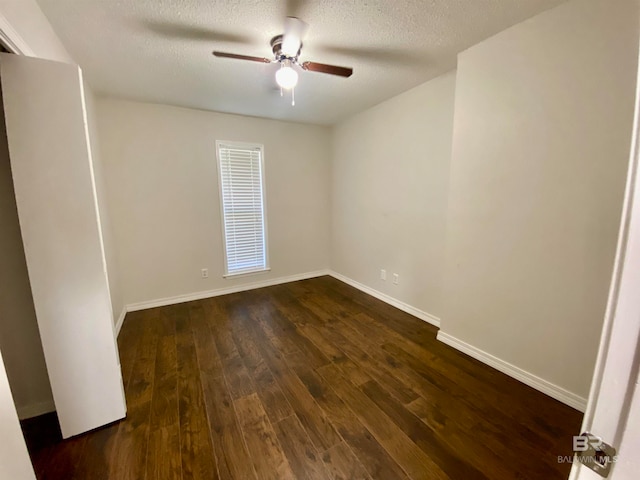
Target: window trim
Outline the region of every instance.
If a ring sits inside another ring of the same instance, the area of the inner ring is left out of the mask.
[[[220,227],[222,238],[224,261],[223,272],[224,270],[223,278],[231,278],[243,276],[254,275],[270,271],[268,231],[266,192],[265,163],[264,144],[234,141],[216,140],[216,168],[218,175],[218,189],[220,212]],[[265,263],[265,267],[259,269],[234,273],[229,273],[228,269],[227,246],[227,241],[225,231],[225,220],[222,181],[220,151],[220,146],[247,148],[256,148],[260,150],[260,166],[262,193],[262,208]]]

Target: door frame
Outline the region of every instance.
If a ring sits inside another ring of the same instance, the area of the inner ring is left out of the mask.
[[[640,179],[639,175],[640,161],[640,59],[636,81],[636,93],[633,126],[627,177],[614,267],[597,359],[588,400],[580,433],[588,431],[621,450],[623,438],[634,395],[638,395],[636,384],[640,367],[640,297],[637,293],[640,289],[640,207]],[[569,480],[593,480],[601,477],[574,461]],[[616,469],[614,464],[611,473],[614,479]],[[622,463],[626,459],[618,458]]]

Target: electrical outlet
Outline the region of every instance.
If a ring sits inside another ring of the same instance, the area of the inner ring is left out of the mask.
[[[399,274],[395,274],[394,272],[393,277],[393,284],[398,285],[399,283]]]
[[[203,279],[204,279],[208,278],[209,274],[208,275],[208,270],[207,268],[203,268],[201,271],[201,275]]]
[[[386,271],[385,269],[381,269],[380,272],[380,279],[384,281],[386,281]]]

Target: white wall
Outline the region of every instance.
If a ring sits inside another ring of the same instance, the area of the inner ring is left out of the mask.
[[[441,296],[446,210],[453,118],[455,72],[450,72],[352,117],[334,127],[332,186],[332,270],[435,316],[441,315]],[[392,273],[401,275],[398,286],[392,283]],[[380,271],[383,267],[387,272],[387,281],[380,280]]]
[[[22,417],[53,410],[53,400],[43,353],[30,286],[17,210],[9,157],[4,118],[4,112],[0,112],[0,348],[2,352],[16,407]]]
[[[587,395],[595,360],[611,275],[630,145],[637,60],[638,13],[636,0],[577,0],[559,6],[476,45],[460,55],[458,65],[446,253],[442,332],[582,398]]]
[[[121,100],[99,99],[97,103],[98,124],[105,182],[112,222],[123,297],[126,304],[139,303],[319,270],[329,267],[329,222],[330,132],[328,128]],[[264,143],[268,237],[271,272],[223,280],[223,253],[215,145],[216,139]],[[201,268],[209,268],[209,279],[201,279]]]

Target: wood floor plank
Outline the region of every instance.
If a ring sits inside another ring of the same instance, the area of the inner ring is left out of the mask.
[[[278,313],[275,307],[267,303],[261,303],[251,307],[251,314],[256,326],[259,326],[271,343],[280,351],[286,355],[300,351],[300,347],[286,334],[282,327],[276,320]]]
[[[132,369],[130,381],[125,385],[125,391],[127,402],[127,417],[119,423],[119,427],[113,442],[113,448],[108,449],[109,461],[109,478],[132,480],[144,477],[146,469],[146,461],[149,433],[149,424],[154,383],[157,346],[159,338],[158,319],[160,314],[156,309],[143,312],[143,320],[142,337],[138,346],[138,354]]]
[[[381,347],[396,358],[399,363],[406,366],[437,387],[439,395],[445,394],[449,401],[460,400],[460,403],[470,408],[476,408],[478,398],[483,398],[469,393],[467,389],[461,389],[442,373],[436,370],[425,370],[420,362],[410,356],[405,354],[398,348],[386,344]],[[530,424],[523,418],[506,414],[499,403],[495,405],[491,404],[484,407],[484,412],[490,415],[493,425],[504,428],[502,425],[508,425],[507,431],[515,432],[521,438],[528,438],[531,443],[546,444],[551,448],[563,449],[557,440],[552,441],[539,434],[538,429]],[[546,468],[547,473],[553,471],[557,463],[556,458],[546,457],[536,463],[536,469]],[[536,452],[525,446],[517,454],[522,455],[528,455],[535,458]]]
[[[292,354],[300,353],[304,355],[309,363],[315,368],[326,365],[331,361],[316,345],[305,336],[300,334],[294,322],[296,317],[295,313],[297,310],[294,304],[285,306],[281,304],[277,307],[277,314],[273,316],[273,323],[280,325],[280,332],[289,338],[299,349]]]
[[[159,319],[159,325],[161,329],[157,344],[154,384],[153,388],[150,421],[151,429],[170,426],[179,424],[178,397],[178,387],[177,368],[178,370],[176,336],[175,325],[168,319]]]
[[[374,346],[369,344],[366,339],[358,335],[353,336],[353,331],[349,330],[349,325],[344,325],[338,330],[336,326],[328,327],[328,330],[333,331],[332,336],[340,335],[340,345],[345,351],[347,355],[355,361],[363,372],[383,385],[402,403],[407,403],[416,399],[418,395],[412,387],[400,381],[393,372],[387,365],[390,361],[386,358],[382,362],[378,350]],[[366,380],[357,382],[358,385],[366,382]]]
[[[198,358],[198,363],[201,373],[210,376],[218,377],[223,375],[224,368],[216,347],[214,335],[210,324],[215,321],[213,316],[208,316],[211,309],[206,301],[189,304],[189,313],[194,341]]]
[[[256,393],[236,399],[234,403],[242,431],[249,450],[252,454],[253,464],[259,479],[270,480],[276,480],[295,479],[289,463],[263,408],[258,396]]]
[[[341,438],[337,433],[302,382],[289,368],[284,358],[284,354],[278,352],[268,339],[260,336],[257,332],[247,329],[260,351],[266,363],[295,413],[303,425],[312,441],[321,452],[340,442]]]
[[[451,391],[443,390],[418,374],[405,363],[381,349],[376,350],[372,345],[369,350],[375,357],[381,367],[393,373],[393,377],[401,381],[412,388],[424,398],[437,406],[429,410],[434,414],[426,421],[430,425],[439,425],[444,428],[452,429],[454,425],[459,424],[462,431],[468,432],[472,431],[477,432],[477,440],[480,445],[490,445],[495,454],[490,452],[484,456],[486,463],[494,465],[494,470],[502,470],[495,462],[494,456],[511,458],[515,455],[526,455],[530,458],[536,458],[535,452],[529,450],[525,445],[521,450],[517,451],[509,447],[510,442],[501,430],[501,425],[506,424],[511,426],[504,431],[515,431],[520,436],[529,436],[527,430],[521,425],[512,421],[502,413],[496,410],[492,404],[484,404],[477,402],[463,392],[459,391],[454,395]],[[483,418],[487,415],[486,410],[491,411],[495,423],[484,423]],[[534,469],[544,468],[541,464]],[[364,332],[361,337],[364,341]],[[487,431],[492,433],[487,435]]]
[[[508,417],[522,426],[521,435],[528,435],[537,437],[550,445],[559,446],[556,442],[558,437],[552,429],[546,429],[542,432],[538,432],[538,427],[540,415],[536,410],[534,405],[527,406],[525,402],[514,402],[509,390],[496,389],[492,386],[481,381],[466,372],[451,365],[445,366],[436,359],[432,359],[428,362],[416,357],[394,342],[388,342],[381,345],[381,349],[392,357],[403,363],[433,384],[438,386],[443,391],[448,392],[452,395],[457,395],[472,398],[484,398],[488,395],[493,396],[496,409],[496,415],[500,414]]]
[[[298,364],[294,367],[298,376],[312,394],[322,409],[348,445],[360,460],[364,467],[373,479],[381,479],[392,478],[403,479],[408,478],[406,474],[362,423],[346,403],[342,401],[330,387],[323,382],[322,378],[307,366]]]
[[[155,479],[184,478],[248,480],[261,478],[394,479],[419,478],[566,479],[571,465],[557,463],[557,455],[571,455],[571,436],[580,429],[580,413],[437,341],[436,328],[335,279],[322,277],[128,314],[117,340],[128,407],[127,419],[75,438],[62,441],[59,428],[45,431],[52,416],[23,423],[38,479],[58,480]]]
[[[156,357],[154,388],[151,407],[149,441],[146,468],[146,480],[168,480],[182,477],[182,464],[180,438],[180,422],[178,396],[177,355],[176,334],[175,323],[171,317],[163,315],[158,319],[158,325],[160,329]]]
[[[152,430],[149,435],[148,451],[146,473],[146,480],[172,480],[182,478],[182,461],[180,443],[180,426],[177,424],[166,426],[161,426]]]
[[[298,419],[294,414],[272,425],[297,480],[317,480],[327,478],[328,474],[318,452]]]
[[[315,284],[314,294],[320,296],[321,301],[332,300],[337,300],[339,309],[347,312],[351,317],[354,313],[363,312],[384,320],[384,324],[390,326],[408,339],[412,339],[420,343],[428,339],[434,338],[437,333],[437,328],[422,321],[405,312],[399,310],[394,307],[351,286],[330,277],[320,277]]]
[[[371,480],[371,478],[365,469],[346,443],[342,443],[335,446],[323,453],[322,460],[331,480]]]
[[[137,312],[131,312],[127,313],[118,339],[118,344],[119,356],[124,385],[126,386],[130,379],[135,360],[138,353],[138,346],[143,338],[142,331],[145,326],[144,320],[145,312],[139,311]]]
[[[280,386],[293,410],[304,426],[310,437],[318,449],[325,450],[342,441],[330,421],[326,417],[304,385],[296,375],[291,372],[285,364],[277,360],[275,356],[270,356],[270,361],[273,366],[272,370],[277,381]]]
[[[231,321],[226,312],[224,303],[227,299],[217,299],[206,303],[207,308],[206,317],[211,329],[216,347],[231,394],[234,399],[239,397],[248,395],[255,392],[255,386],[241,358],[232,336]]]
[[[228,384],[224,375],[224,368],[215,344],[211,325],[221,320],[215,316],[223,314],[221,309],[211,305],[212,301],[200,302],[201,310],[196,304],[190,309],[193,332],[200,369],[200,377],[202,385],[208,421],[220,479],[245,480],[255,479],[255,471],[238,422]]]
[[[176,320],[176,332],[179,416],[181,453],[182,475],[184,479],[214,479],[218,478],[216,463],[213,452],[204,402],[199,367],[189,314],[188,306],[182,304],[174,307],[174,313]]]
[[[344,328],[344,334],[355,342],[359,341],[369,346],[368,351],[372,353],[380,368],[389,372],[392,379],[402,382],[406,387],[414,390],[425,398],[433,399],[442,397],[441,408],[434,413],[440,418],[444,418],[443,413],[451,411],[451,419],[464,417],[466,407],[476,411],[478,404],[470,400],[468,393],[464,390],[459,389],[446,378],[439,376],[439,382],[433,383],[434,377],[424,378],[411,368],[411,365],[398,359],[404,355],[395,350],[390,352],[384,350],[385,345],[378,346],[371,342],[370,338],[377,338],[371,329],[364,330],[362,326],[357,326],[357,322],[353,322]],[[378,378],[379,382],[391,393],[397,392],[397,389]],[[497,411],[492,405],[484,408],[494,409],[494,417],[505,417],[502,413]],[[524,435],[528,435],[521,425],[514,426]],[[353,335],[355,330],[362,330],[359,334]],[[455,388],[455,392],[451,391],[451,387]],[[474,416],[466,415],[466,419]],[[448,407],[456,405],[453,409]],[[469,424],[467,428],[473,428]],[[477,419],[482,417],[473,417]],[[504,421],[508,421],[506,417]]]
[[[215,376],[201,375],[205,397],[207,416],[219,473],[221,479],[244,480],[256,479],[256,475],[253,466],[251,456],[246,444],[237,418],[233,401],[223,376]]]
[[[270,420],[274,423],[292,415],[293,409],[284,395],[261,355],[257,346],[247,330],[247,326],[250,322],[248,310],[244,307],[235,309],[228,313],[233,324],[232,329],[232,337],[259,396]]]
[[[297,327],[299,332],[315,345],[331,362],[336,363],[343,361],[346,357],[343,352],[324,337],[314,326],[306,324],[299,324]]]
[[[42,449],[35,454],[31,452],[31,458],[37,478],[66,478],[78,480],[86,477],[87,455],[95,454],[95,461],[99,463],[99,479],[107,479],[109,475],[109,467],[103,451],[87,451],[88,440],[86,436],[73,438],[61,443],[57,439],[55,445],[49,446]],[[100,434],[100,439],[92,440],[91,447],[99,446],[105,446],[104,439],[109,437]],[[109,435],[114,435],[117,430],[117,425]]]
[[[334,365],[328,365],[317,370],[320,375],[328,382],[339,397],[351,408],[354,413],[385,449],[396,461],[412,479],[450,479],[436,463],[413,443],[411,439],[364,394],[344,378],[338,368]]]
[[[478,479],[488,480],[488,477],[473,465],[468,462],[466,458],[460,458],[457,453],[447,442],[446,435],[442,430],[439,434],[429,428],[416,416],[401,405],[388,393],[375,382],[371,381],[361,386],[361,390],[371,400],[428,456],[451,478]]]
[[[464,460],[474,466],[489,478],[526,478],[528,470],[533,476],[538,474],[539,466],[523,468],[510,459],[521,454],[507,444],[496,448],[496,444],[491,441],[487,442],[486,432],[487,426],[480,421],[473,422],[473,426],[467,426],[469,421],[461,416],[453,420],[438,411],[438,405],[420,397],[404,407],[421,420],[428,428],[442,438],[442,442],[446,447],[458,452],[462,451],[466,452]],[[469,432],[473,432],[474,448],[469,448],[471,436]],[[418,441],[419,446],[424,446],[422,442]],[[539,472],[543,477],[545,472]]]

